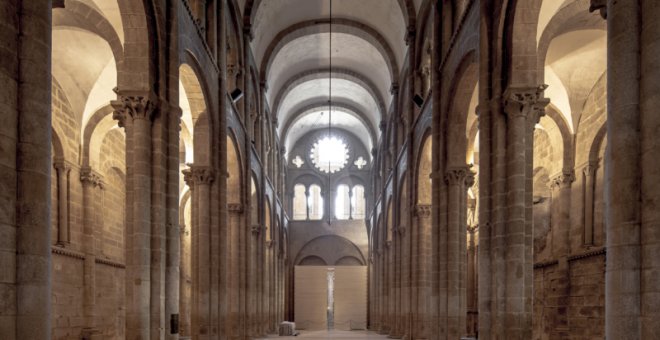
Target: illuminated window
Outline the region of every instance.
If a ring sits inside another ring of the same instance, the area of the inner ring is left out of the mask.
[[[364,188],[362,185],[357,185],[352,188],[351,203],[352,219],[361,219],[365,218],[365,213],[366,209],[365,205]]]
[[[307,220],[307,203],[306,190],[305,186],[301,184],[297,184],[294,188],[293,209],[293,220]]]
[[[307,202],[309,211],[309,220],[319,220],[323,218],[323,198],[321,194],[321,190],[320,186],[316,185],[311,185],[309,189],[309,197]]]
[[[344,168],[349,158],[347,145],[342,140],[334,136],[327,136],[317,141],[312,148],[311,153],[311,160],[318,169],[326,173],[333,173],[339,171]]]
[[[346,185],[343,184],[338,186],[335,201],[335,217],[340,220],[345,220],[350,218],[350,203],[349,194],[350,188]]]

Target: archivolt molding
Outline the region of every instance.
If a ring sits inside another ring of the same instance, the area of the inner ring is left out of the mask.
[[[374,84],[366,77],[358,72],[342,68],[333,68],[331,73],[325,68],[303,72],[289,79],[281,88],[275,98],[273,105],[273,113],[277,116],[279,116],[279,109],[282,102],[291,91],[298,85],[311,80],[328,79],[331,75],[333,79],[341,79],[350,81],[357,84],[366,89],[368,93],[372,96],[378,107],[381,119],[384,117],[385,107],[383,99],[378,93]]]
[[[113,118],[113,107],[110,105],[106,105],[95,112],[87,122],[84,128],[82,138],[82,165],[99,166],[98,161],[99,155],[91,153],[95,150],[91,146],[93,139],[101,143],[105,136],[116,123]],[[103,131],[98,131],[99,129],[103,129]]]
[[[332,108],[337,111],[347,113],[352,115],[362,122],[369,132],[372,145],[377,145],[377,136],[376,131],[370,123],[369,117],[352,105],[346,103],[333,101]],[[292,128],[299,119],[310,113],[316,112],[322,109],[327,109],[328,105],[327,102],[319,102],[304,107],[292,114],[281,129],[282,133],[281,141],[286,143],[290,129]],[[294,146],[295,141],[289,144]],[[366,144],[364,148],[367,148]]]
[[[155,21],[153,18],[153,13],[144,6],[143,2],[132,0],[117,0],[122,19],[124,31],[130,33],[125,35],[124,45],[130,53],[131,67],[130,71],[125,64],[117,69],[118,75],[118,87],[126,90],[149,91],[151,88],[154,75],[154,66],[151,62],[154,58],[152,54],[152,46],[155,42],[150,36],[149,31],[155,32],[158,30],[153,27]],[[132,72],[131,70],[141,70],[138,72]]]
[[[574,146],[573,148],[574,139],[569,127],[563,116],[555,109],[553,105],[549,105],[545,110],[546,116],[552,120],[557,126],[560,132],[562,140],[563,146],[563,169],[569,169],[573,168],[575,161],[573,151],[574,153]]]
[[[261,81],[265,83],[272,63],[279,51],[290,42],[298,38],[314,34],[329,33],[329,19],[317,19],[302,22],[291,26],[278,33],[268,46],[263,57],[260,69]],[[399,79],[398,68],[394,52],[385,39],[378,31],[362,23],[349,19],[332,19],[332,25],[333,33],[342,33],[353,35],[366,41],[372,45],[380,52],[388,67],[391,81],[398,83]]]
[[[296,257],[294,263],[298,264],[303,259],[309,256],[332,255],[335,257],[324,259],[325,262],[329,264],[335,264],[340,259],[346,256],[352,256],[358,259],[362,264],[366,264],[365,258],[358,246],[346,238],[338,235],[321,235],[309,241],[301,248]],[[315,250],[317,245],[319,249],[327,249],[327,246],[333,245],[340,246],[349,253],[337,254],[318,254]]]

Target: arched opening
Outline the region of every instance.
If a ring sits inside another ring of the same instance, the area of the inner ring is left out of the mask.
[[[306,194],[307,190],[303,184],[297,184],[294,186],[293,207],[293,220],[304,220],[308,219],[308,211],[307,198]]]
[[[351,206],[350,190],[348,185],[344,184],[340,184],[336,190],[335,203],[334,201],[335,212],[334,214],[336,219],[341,220],[345,220],[350,218],[351,216],[350,212]]]
[[[351,191],[351,217],[354,219],[364,219],[366,215],[366,211],[365,192],[364,186],[360,185],[355,185]]]
[[[309,220],[319,220],[323,219],[324,215],[324,199],[322,193],[321,187],[316,184],[312,184],[309,188],[309,196],[307,201],[307,205],[309,210]]]

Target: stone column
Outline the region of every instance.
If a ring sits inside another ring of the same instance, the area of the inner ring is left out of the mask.
[[[95,192],[96,188],[102,188],[102,182],[101,177],[88,166],[81,169],[80,178],[83,189],[83,250],[85,257],[83,271],[83,313],[85,320],[85,328],[82,332],[91,337],[97,330],[96,310],[95,295],[96,297],[95,263],[97,252],[95,235],[97,231],[98,227],[96,226],[95,211],[99,205],[95,198]]]
[[[414,247],[415,251],[414,270],[414,281],[413,285],[415,286],[414,303],[415,304],[413,330],[411,339],[429,339],[431,336],[430,332],[432,319],[430,312],[430,302],[428,298],[431,294],[431,242],[430,238],[431,232],[431,205],[418,204],[415,209],[417,231],[414,236],[418,247]]]
[[[388,255],[387,250],[387,242],[385,234],[387,233],[385,224],[383,221],[379,228],[383,228],[382,233],[381,245],[378,250],[379,264],[379,288],[380,292],[379,297],[379,314],[380,326],[378,330],[378,334],[386,334],[389,332],[388,317],[388,303],[387,267],[387,259]]]
[[[58,201],[58,240],[57,245],[64,246],[70,243],[69,216],[69,184],[68,184],[71,165],[63,160],[57,160],[54,164],[57,173]]]
[[[180,189],[179,184],[181,175],[180,170],[179,146],[180,138],[181,118],[182,112],[180,106],[169,104],[166,129],[167,139],[167,159],[165,163],[167,174],[165,181],[164,191],[166,192],[165,199],[166,217],[164,221],[165,228],[164,237],[164,245],[161,249],[165,250],[164,263],[164,271],[161,267],[164,281],[164,306],[160,324],[165,326],[163,332],[166,340],[176,340],[180,337],[181,321],[180,286],[184,283],[180,282],[181,273],[181,261],[183,249],[181,240],[182,236],[180,224],[181,219],[179,215],[180,201]],[[157,229],[161,229],[162,223]]]
[[[52,33],[51,12],[51,1],[2,1],[0,13],[2,32],[0,39],[0,53],[2,61],[0,65],[0,81],[2,88],[0,99],[0,150],[0,233],[2,241],[0,245],[0,293],[2,304],[0,308],[0,337],[7,340],[24,339],[44,340],[51,338],[51,214],[51,173],[52,169],[51,146],[51,39]]]
[[[395,246],[394,239],[395,230],[391,230],[392,235],[390,240],[386,241],[386,248],[385,252],[386,260],[386,295],[385,299],[386,305],[386,309],[385,326],[389,335],[392,336],[394,331],[396,330],[396,316],[395,312],[396,304],[396,285],[395,281],[396,279],[395,272],[396,268],[395,261]],[[387,228],[390,228],[389,224]]]
[[[380,328],[380,306],[381,302],[380,295],[380,282],[381,284],[380,275],[380,255],[378,249],[373,249],[373,265],[374,269],[373,280],[374,290],[373,294],[374,298],[373,305],[374,303],[374,310],[371,316],[372,321],[371,324],[371,329],[374,331],[378,331]]]
[[[478,226],[471,227],[468,227],[468,237],[467,260],[467,322],[467,336],[475,337],[477,333],[477,316],[478,303],[477,292],[478,287],[477,283],[478,277],[478,271],[477,254],[478,252],[476,239],[478,234]]]
[[[640,268],[641,246],[641,219],[641,160],[640,111],[640,49],[641,15],[640,0],[635,0],[622,2],[609,0],[606,9],[608,36],[607,69],[608,73],[607,96],[608,103],[607,132],[607,145],[605,161],[605,218],[607,241],[607,251],[605,292],[606,304],[606,338],[611,339],[642,339],[640,315],[642,305],[641,296],[642,277]]]
[[[227,281],[228,301],[227,325],[228,339],[237,339],[241,337],[240,326],[241,322],[240,307],[240,291],[244,289],[240,285],[239,275],[240,269],[240,258],[239,245],[241,241],[239,231],[240,227],[241,215],[243,212],[242,204],[228,204],[228,239],[227,260],[228,264]]]
[[[258,301],[258,286],[257,282],[258,274],[258,247],[259,235],[261,231],[261,226],[258,224],[253,224],[250,229],[251,231],[248,252],[249,266],[247,291],[247,297],[249,305],[248,313],[249,323],[249,336],[255,337],[259,336],[259,307],[260,301]]]
[[[564,338],[569,336],[568,304],[570,296],[570,275],[568,261],[568,257],[570,254],[570,239],[569,239],[570,227],[571,183],[576,179],[572,170],[565,170],[563,173],[551,179],[552,205],[551,229],[552,233],[552,252],[553,258],[558,260],[558,264],[556,269],[553,274],[555,276],[552,289],[552,295],[549,304],[556,302],[554,329],[550,330],[550,338]]]
[[[570,251],[569,232],[570,234],[570,207],[571,199],[570,195],[571,185],[575,178],[573,170],[565,170],[560,174],[551,179],[552,207],[552,252],[554,257],[557,258],[568,255]]]
[[[211,195],[211,185],[215,178],[215,172],[211,167],[194,165],[191,168],[183,171],[187,184],[194,186],[192,208],[196,213],[196,218],[193,222],[192,228],[193,247],[191,251],[193,260],[192,291],[191,336],[196,339],[214,339],[217,335],[211,328],[211,263],[211,213],[210,209]]]
[[[601,3],[601,12],[607,16],[608,35],[607,144],[605,163],[605,189],[607,249],[606,286],[606,338],[611,339],[641,339],[657,337],[660,331],[657,297],[660,293],[657,282],[657,274],[660,270],[660,260],[657,255],[660,244],[660,213],[657,204],[660,200],[660,175],[659,169],[660,151],[656,135],[660,127],[658,90],[660,83],[660,72],[657,67],[660,33],[657,18],[660,13],[657,1],[647,0],[616,1],[610,0],[606,5]]]
[[[400,303],[399,312],[400,334],[405,337],[409,337],[411,316],[410,310],[411,300],[411,282],[410,278],[412,261],[411,256],[411,233],[408,227],[404,225],[399,225],[398,230],[399,236],[401,240],[400,264]],[[408,216],[409,212],[406,205],[406,209],[401,212],[401,216]]]
[[[156,106],[156,101],[150,94],[138,93],[123,93],[119,92],[118,100],[111,102],[114,109],[113,119],[118,120],[118,126],[126,128],[127,148],[127,189],[127,197],[127,222],[130,233],[126,234],[130,240],[127,252],[126,285],[126,338],[130,340],[150,338],[151,270],[151,226],[152,134],[152,122]]]
[[[641,277],[642,287],[641,298],[641,338],[651,338],[660,334],[660,309],[657,297],[660,296],[660,286],[657,281],[657,276],[660,271],[660,256],[657,256],[660,248],[660,210],[657,204],[660,200],[660,145],[658,141],[657,133],[660,129],[660,118],[657,111],[660,106],[660,99],[658,95],[660,86],[660,67],[658,67],[658,52],[660,48],[660,29],[658,18],[660,14],[660,7],[655,0],[642,0],[641,55],[640,107],[641,113],[640,123],[641,145],[641,185],[642,189],[641,226]],[[608,121],[611,114],[625,114],[624,112],[608,111]],[[611,96],[616,96],[618,92],[610,93],[608,88],[608,102]],[[609,193],[616,194],[616,190]],[[608,61],[608,71],[610,66]]]
[[[393,228],[392,234],[392,247],[390,248],[392,252],[391,273],[391,302],[392,306],[391,315],[391,328],[389,336],[392,338],[401,338],[403,335],[401,331],[401,289],[401,244],[402,239],[398,225]],[[393,219],[394,223],[398,223],[398,211],[393,213]],[[393,209],[399,210],[400,205],[393,203]]]
[[[180,236],[180,248],[181,254],[180,259],[179,282],[179,297],[180,301],[179,306],[179,336],[190,336],[190,321],[191,312],[189,308],[190,306],[190,301],[184,298],[185,296],[185,286],[188,279],[187,274],[190,270],[189,266],[185,261],[185,256],[184,252],[185,248],[185,238],[190,232],[190,228],[181,223],[179,228]]]
[[[542,98],[546,85],[535,87],[509,87],[504,95],[504,109],[507,116],[506,136],[507,142],[506,175],[507,173],[506,190],[507,194],[506,205],[505,234],[499,236],[504,238],[506,246],[505,251],[505,287],[504,292],[505,298],[503,316],[504,325],[503,334],[506,339],[530,339],[532,334],[532,319],[531,315],[532,297],[531,282],[529,278],[533,273],[533,262],[529,255],[531,251],[529,243],[533,236],[527,213],[528,207],[532,204],[527,185],[529,164],[534,161],[528,151],[533,145],[533,135],[530,131],[544,113],[543,108],[549,103],[548,99]]]
[[[589,163],[583,168],[584,180],[584,223],[583,244],[588,245],[593,245],[594,241],[594,206],[595,198],[594,194],[597,165]]]
[[[393,304],[392,325],[392,329],[390,332],[390,337],[395,338],[400,338],[403,336],[402,329],[401,299],[402,267],[402,246],[403,236],[399,229],[398,224],[393,231],[393,257],[392,270],[393,295],[392,299]],[[401,206],[393,203],[393,209]],[[395,216],[399,216],[398,211],[392,215]],[[398,217],[394,217],[393,219],[398,222]]]
[[[466,165],[460,167],[450,167],[445,173],[445,181],[447,185],[447,214],[446,249],[447,257],[447,298],[446,313],[440,313],[446,315],[446,319],[440,321],[446,323],[440,325],[441,334],[445,335],[447,339],[457,339],[465,335],[467,311],[466,298],[466,268],[467,221],[464,217],[464,213],[467,209],[467,200],[466,195],[468,187],[474,183],[474,175]]]

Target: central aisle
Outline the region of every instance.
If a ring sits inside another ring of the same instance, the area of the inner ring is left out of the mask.
[[[270,335],[267,339],[272,339],[276,338],[281,339],[338,339],[351,340],[374,339],[387,339],[387,335],[381,335],[374,332],[368,331],[346,331],[334,330],[332,331],[300,331],[300,334],[297,336],[288,336],[286,337],[282,336]]]

